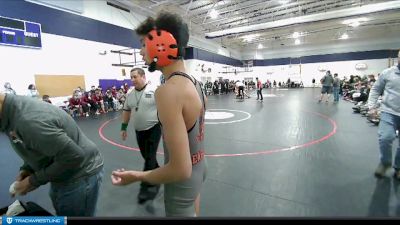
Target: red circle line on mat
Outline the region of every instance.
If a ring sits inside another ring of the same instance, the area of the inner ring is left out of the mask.
[[[225,157],[244,156],[259,155],[275,153],[295,150],[311,146],[322,142],[328,139],[336,133],[337,129],[337,125],[335,121],[327,116],[319,113],[308,111],[304,111],[313,114],[319,117],[324,119],[330,123],[332,127],[332,129],[329,133],[322,137],[318,139],[309,141],[309,142],[293,146],[283,148],[279,148],[266,150],[254,152],[239,153],[231,154],[233,153],[227,154],[206,154],[207,157]],[[116,117],[107,121],[102,124],[98,130],[99,135],[102,139],[110,144],[123,149],[133,151],[141,151],[137,148],[126,146],[109,139],[103,134],[103,130],[111,121],[115,120],[120,117]],[[158,152],[158,154],[164,154],[159,152]]]

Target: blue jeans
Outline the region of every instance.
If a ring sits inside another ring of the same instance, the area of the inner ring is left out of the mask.
[[[382,112],[380,121],[379,126],[378,134],[379,138],[380,156],[380,160],[383,165],[388,166],[392,166],[392,144],[396,137],[396,130],[400,128],[400,116],[398,116],[384,112]],[[395,161],[393,167],[396,169],[400,169],[400,146],[399,146],[396,153],[395,157]]]
[[[333,91],[334,101],[338,102],[339,100],[339,92],[340,88],[338,87],[333,87]]]
[[[103,169],[101,171],[93,175],[87,177],[81,178],[75,181],[68,183],[69,182],[61,183],[51,183],[50,190],[50,197],[52,201],[54,207],[58,216],[95,216],[96,207],[99,191],[101,185],[104,172]]]

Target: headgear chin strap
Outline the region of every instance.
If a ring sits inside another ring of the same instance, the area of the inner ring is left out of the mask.
[[[177,42],[173,35],[167,31],[164,30],[154,29],[147,34],[145,38],[145,44],[147,53],[152,62],[149,66],[149,72],[152,67],[155,71],[156,66],[162,67],[167,66],[173,63],[178,58],[179,54]]]
[[[149,72],[154,72],[156,69],[156,64],[157,66],[156,61],[155,63],[154,61],[150,63],[148,69]]]

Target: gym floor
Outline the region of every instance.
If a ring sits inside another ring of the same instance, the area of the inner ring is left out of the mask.
[[[329,103],[318,103],[320,88],[306,88],[304,89],[263,89],[264,101],[258,102],[254,91],[250,99],[241,100],[235,99],[233,94],[209,96],[205,144],[207,154],[208,174],[201,195],[201,217],[239,217],[243,216],[262,217],[389,217],[400,216],[400,197],[399,182],[391,177],[393,171],[388,172],[386,179],[377,179],[372,175],[379,161],[377,127],[358,114],[353,114],[351,103],[343,101],[333,105],[332,96]],[[143,159],[138,151],[134,133],[130,125],[129,140],[124,142],[119,138],[120,112],[87,118],[77,119],[77,122],[86,135],[98,145],[105,159],[105,174],[98,203],[97,216],[134,217],[164,216],[162,188],[156,199],[139,206],[137,202],[139,184],[122,187],[112,186],[110,177],[111,171],[118,168],[141,170],[143,166]],[[8,193],[9,186],[13,181],[22,162],[11,148],[3,133],[0,137],[0,165],[3,170],[0,185],[0,208],[10,204],[16,199],[11,199]],[[54,213],[48,194],[48,184],[19,199],[25,201],[34,201],[49,211]],[[159,163],[163,164],[163,155],[159,154]],[[399,140],[395,140],[393,151],[397,148]],[[159,152],[163,151],[160,143]]]

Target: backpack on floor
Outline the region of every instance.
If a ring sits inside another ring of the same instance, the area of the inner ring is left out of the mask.
[[[20,202],[25,211],[17,215],[18,216],[55,216],[37,204],[33,202],[27,202],[25,203],[21,201]],[[7,207],[1,208],[0,211],[0,216],[5,216],[6,213],[8,209],[8,205]]]

